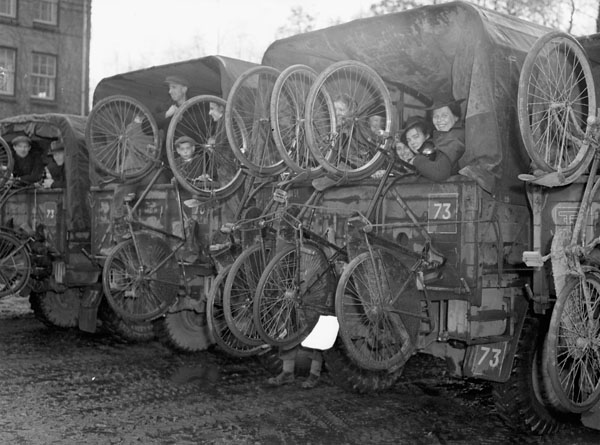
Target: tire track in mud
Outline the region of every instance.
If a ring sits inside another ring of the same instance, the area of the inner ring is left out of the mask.
[[[600,442],[600,436],[578,427],[568,428],[551,438],[516,436],[495,417],[485,385],[446,377],[439,361],[417,358],[414,367],[409,365],[400,381],[384,393],[360,395],[344,391],[333,385],[332,378],[325,373],[316,389],[305,390],[300,387],[301,378],[287,387],[271,388],[264,385],[269,373],[256,359],[237,360],[223,355],[217,350],[193,354],[182,354],[169,350],[157,341],[144,344],[125,345],[103,334],[86,335],[76,331],[56,331],[46,328],[29,314],[0,320],[0,443],[23,444],[71,443],[120,444],[275,443],[279,444],[328,443],[356,444],[371,443],[449,444],[568,443],[585,445]]]

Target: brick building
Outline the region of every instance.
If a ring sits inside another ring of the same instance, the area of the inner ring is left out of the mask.
[[[89,61],[91,0],[0,0],[0,119],[19,114],[56,112],[74,114],[87,114],[89,99]]]

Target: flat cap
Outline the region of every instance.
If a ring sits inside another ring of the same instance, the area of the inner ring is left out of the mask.
[[[196,144],[196,143],[191,137],[187,136],[182,136],[177,139],[176,140],[174,144],[176,148],[177,147],[181,144],[185,143],[189,143],[193,145],[194,147]]]
[[[64,151],[65,148],[63,142],[60,140],[54,140],[56,141],[52,141],[50,147],[50,153],[54,153],[60,151]]]
[[[13,138],[11,143],[14,145],[19,143],[21,142],[25,142],[29,144],[31,144],[31,140],[28,136],[22,135],[20,135]]]
[[[165,83],[170,84],[176,84],[181,85],[187,87],[189,87],[189,82],[184,77],[176,75],[170,75],[172,76],[167,76],[165,80]]]

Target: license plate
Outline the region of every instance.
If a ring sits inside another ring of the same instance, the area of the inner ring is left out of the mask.
[[[498,343],[477,345],[474,352],[474,357],[471,369],[473,376],[481,376],[500,377],[503,361],[505,357],[507,346],[507,342],[502,342]]]

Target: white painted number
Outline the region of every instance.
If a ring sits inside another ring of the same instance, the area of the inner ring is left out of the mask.
[[[491,357],[488,363],[489,367],[493,368],[497,367],[500,363],[500,356],[502,352],[502,349],[486,347],[481,345],[480,349],[483,353],[479,360],[477,364],[478,367],[482,365],[486,359],[491,353]]]
[[[54,219],[55,217],[55,209],[51,208],[47,208],[46,211],[46,219]]]
[[[435,202],[437,203],[433,203],[435,211],[435,214],[433,219],[442,219],[447,220],[451,219],[452,215],[451,208],[451,203],[447,203]]]

